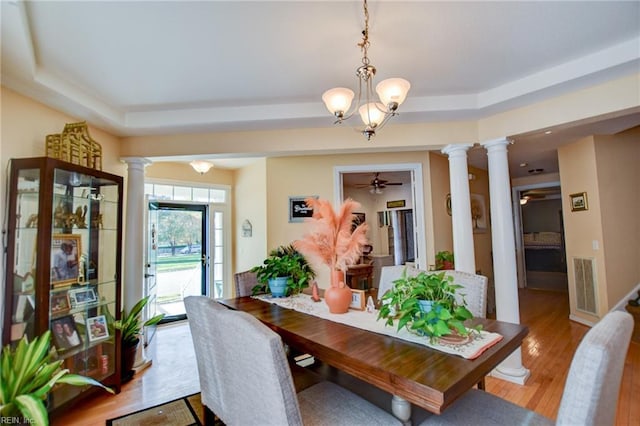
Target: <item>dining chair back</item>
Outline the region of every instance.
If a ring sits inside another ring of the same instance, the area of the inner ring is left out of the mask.
[[[379,300],[383,297],[386,292],[392,289],[394,281],[395,281],[402,277],[403,272],[406,270],[407,276],[414,276],[418,274],[420,270],[414,267],[405,265],[397,265],[393,266],[382,266],[380,274],[380,278],[377,296]]]
[[[470,312],[477,318],[486,318],[487,314],[487,294],[488,280],[485,276],[454,270],[445,270],[445,275],[453,277],[454,284],[462,285],[462,289],[457,290],[456,295],[456,301],[461,304],[464,294],[464,299]]]
[[[613,311],[604,316],[583,338],[574,355],[565,385],[555,425],[574,425],[595,426],[614,425],[622,374],[633,327],[633,317],[624,311]],[[471,389],[440,415],[431,415],[420,426],[467,424],[471,418],[474,424],[490,425],[519,424],[533,425],[554,424],[552,420],[534,412],[486,392]]]
[[[258,283],[257,277],[255,272],[247,271],[235,273],[234,278],[236,293],[236,297],[251,296],[252,294],[252,290]]]
[[[557,418],[557,424],[612,425],[615,420],[618,399],[625,360],[634,324],[633,318],[629,313],[622,311],[613,311],[607,315],[588,332],[580,344],[574,355],[565,386]]]
[[[193,341],[201,389],[201,396],[202,404],[218,415],[222,409],[220,382],[215,365],[215,359],[212,355],[220,344],[212,336],[217,325],[214,323],[212,312],[219,310],[226,310],[227,308],[221,305],[210,298],[205,296],[188,296],[184,300],[187,315]]]
[[[224,423],[230,425],[321,425],[325,424],[338,425],[366,424],[371,425],[401,425],[400,421],[388,413],[343,388],[330,382],[318,383],[296,394],[291,372],[280,336],[249,314],[234,310],[217,311],[213,312],[216,327],[215,337],[219,346],[216,366],[220,374],[222,391],[222,409],[219,415]]]

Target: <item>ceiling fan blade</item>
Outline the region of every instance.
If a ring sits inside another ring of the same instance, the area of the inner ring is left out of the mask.
[[[384,184],[388,186],[391,185],[403,185],[403,183],[401,182],[389,182],[387,183]]]

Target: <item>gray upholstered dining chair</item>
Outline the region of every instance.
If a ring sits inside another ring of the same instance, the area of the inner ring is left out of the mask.
[[[634,324],[632,316],[624,311],[612,311],[587,332],[577,349],[574,355],[565,385],[556,421],[556,425],[571,425],[592,426],[613,425],[615,421],[617,403],[625,360]],[[445,425],[548,425],[555,424],[552,420],[486,392],[471,390],[439,415],[431,415],[420,426]]]
[[[209,319],[211,310],[226,310],[226,308],[208,297],[202,296],[189,296],[184,299],[184,301],[194,346],[201,389],[201,399],[202,403],[205,408],[206,424],[213,413],[218,414],[222,409],[222,404],[220,382],[215,365],[215,359],[208,355],[214,352],[218,346],[218,342],[211,337],[216,326],[213,321]]]
[[[215,323],[215,332],[210,338],[216,340],[216,347],[225,349],[213,352],[215,367],[219,374],[222,397],[222,408],[218,414],[224,423],[230,425],[361,425],[401,425],[400,421],[390,414],[341,387],[326,381],[314,385],[296,394],[290,368],[286,358],[280,336],[249,314],[240,311],[211,309],[206,321]]]
[[[421,271],[411,266],[401,265],[397,265],[393,266],[385,266],[381,268],[379,285],[378,290],[377,296],[379,300],[382,298],[387,291],[391,290],[394,281],[400,278],[405,270],[406,269],[407,276],[413,276],[417,275]]]
[[[255,272],[247,271],[235,273],[234,278],[236,293],[236,297],[251,296],[252,294],[252,290],[258,283],[257,277]]]
[[[485,276],[454,270],[447,270],[445,271],[435,271],[431,273],[445,272],[445,275],[453,277],[453,282],[464,287],[457,291],[456,298],[458,302],[461,302],[463,293],[469,311],[477,318],[486,318],[487,312],[487,294],[488,280]]]

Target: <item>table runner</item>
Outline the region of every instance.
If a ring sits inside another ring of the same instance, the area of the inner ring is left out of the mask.
[[[253,296],[254,298],[286,308],[291,309],[335,322],[340,323],[376,333],[398,338],[432,348],[450,354],[461,356],[467,359],[475,359],[486,350],[501,340],[503,336],[497,333],[483,331],[470,333],[470,337],[466,342],[460,343],[437,342],[432,344],[429,337],[415,335],[404,328],[397,332],[397,326],[386,326],[384,320],[377,321],[378,310],[371,312],[351,310],[344,314],[331,314],[324,300],[315,303],[308,295],[303,294],[284,298],[275,298],[270,295],[263,295]]]

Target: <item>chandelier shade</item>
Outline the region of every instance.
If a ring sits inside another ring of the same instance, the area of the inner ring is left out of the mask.
[[[339,87],[328,90],[323,93],[322,99],[326,107],[337,119],[334,124],[339,124],[353,116],[357,110],[366,127],[360,132],[369,140],[391,117],[398,115],[397,109],[405,100],[411,86],[409,82],[402,78],[391,78],[381,81],[376,87],[379,101],[373,91],[373,79],[376,73],[376,68],[370,62],[367,53],[370,45],[369,38],[369,16],[367,4],[367,0],[363,0],[364,20],[363,40],[358,44],[363,54],[362,65],[357,68],[358,86],[357,103],[352,108],[352,102],[355,96],[355,92],[347,88]]]
[[[213,164],[207,161],[199,160],[195,160],[190,163],[190,164],[194,170],[201,174],[204,174],[208,172],[213,166]]]
[[[361,118],[364,124],[369,128],[373,129],[377,127],[381,124],[385,117],[385,108],[383,104],[371,102],[361,106],[358,111]]]
[[[396,108],[404,102],[410,88],[410,83],[406,80],[402,78],[390,78],[380,82],[376,87],[376,91],[382,103],[391,109],[394,103]]]
[[[346,111],[348,111],[351,106],[352,101],[355,95],[353,91],[347,88],[338,87],[328,90],[323,94],[322,98],[329,112],[338,117],[343,116]]]

